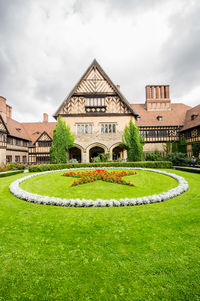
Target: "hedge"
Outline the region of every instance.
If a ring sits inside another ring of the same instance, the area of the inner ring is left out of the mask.
[[[195,173],[199,173],[200,175],[200,168],[187,167],[177,166],[172,167],[177,170],[182,170],[183,171]]]
[[[29,172],[40,172],[52,170],[68,169],[72,168],[76,168],[89,167],[87,168],[94,167],[131,167],[152,168],[171,168],[173,164],[169,161],[141,161],[139,162],[110,162],[90,163],[72,163],[54,164],[34,165],[29,166]]]
[[[17,171],[12,171],[2,172],[0,173],[0,177],[5,177],[18,174],[20,173],[24,173],[24,170],[15,170]]]

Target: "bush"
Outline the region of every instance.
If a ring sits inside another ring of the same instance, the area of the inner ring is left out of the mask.
[[[179,170],[189,172],[196,173],[200,174],[200,167],[198,170],[196,167],[196,169],[192,167],[185,167],[179,166],[181,167],[174,167],[175,170]]]
[[[98,157],[94,157],[93,160],[94,163],[98,163],[101,162],[100,156],[96,156]]]
[[[108,162],[88,163],[73,163],[53,164],[37,165],[33,165],[29,167],[29,172],[40,172],[52,170],[59,170],[64,169],[88,167],[88,168],[95,167],[131,167],[152,168],[170,168],[172,167],[172,163],[167,161],[141,161],[137,162]]]
[[[155,151],[156,152],[148,153],[146,155],[145,160],[148,161],[162,161],[163,159],[163,157],[160,153]]]
[[[174,166],[191,166],[191,160],[192,159],[188,158],[186,154],[182,153],[178,152],[180,153],[170,153],[166,156],[166,160],[169,161],[171,161]]]
[[[72,163],[78,163],[77,159],[71,159],[67,162]]]
[[[125,162],[127,161],[123,158],[119,157],[117,160],[117,162]]]
[[[23,173],[23,170],[16,170],[14,171],[9,171],[0,173],[0,177],[5,177],[15,175],[21,173]]]
[[[0,172],[2,172],[12,170],[23,170],[25,169],[25,165],[23,164],[19,164],[15,162],[10,163],[4,164],[0,166]]]

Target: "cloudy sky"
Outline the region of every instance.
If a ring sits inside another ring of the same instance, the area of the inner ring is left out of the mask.
[[[43,111],[51,115],[55,112],[65,97],[78,81],[95,57],[104,70],[108,74],[115,84],[120,84],[122,92],[131,103],[142,103],[145,99],[145,84],[171,84],[171,99],[175,102],[182,102],[189,105],[194,106],[200,103],[200,0],[194,0],[55,0],[0,0],[0,95],[4,96],[13,108],[13,118],[22,121],[41,121]]]

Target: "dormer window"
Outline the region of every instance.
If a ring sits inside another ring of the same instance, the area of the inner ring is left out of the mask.
[[[136,121],[141,121],[141,117],[139,116],[137,116],[136,119]]]
[[[41,133],[38,131],[36,132],[34,132],[33,135],[36,135],[37,133],[37,135]]]
[[[15,129],[19,132],[21,132],[21,128],[17,128]]]
[[[163,116],[157,116],[157,120],[160,121],[164,120],[163,119]]]
[[[191,120],[195,120],[198,115],[199,114],[195,114],[191,115]]]

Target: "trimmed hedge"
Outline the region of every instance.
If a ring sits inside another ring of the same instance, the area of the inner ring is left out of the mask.
[[[198,169],[199,168],[188,167],[176,166],[172,167],[177,170],[186,171],[186,172],[199,173],[200,175],[200,168]]]
[[[5,177],[18,174],[21,173],[25,172],[23,171],[25,170],[18,170],[14,171],[9,171],[0,173],[0,177]]]
[[[29,172],[40,172],[52,170],[58,170],[65,169],[76,168],[89,167],[87,168],[94,167],[131,167],[152,168],[170,168],[172,167],[172,163],[168,161],[141,161],[139,162],[110,162],[90,163],[73,163],[53,164],[37,165],[33,165],[29,166]]]

